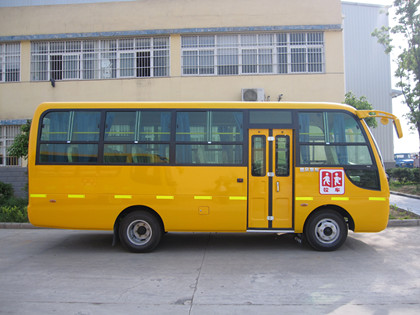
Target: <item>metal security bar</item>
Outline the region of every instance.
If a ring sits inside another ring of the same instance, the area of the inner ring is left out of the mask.
[[[21,133],[21,125],[1,125],[0,128],[0,166],[16,166],[20,165],[20,159],[16,157],[9,156],[7,150],[13,143],[16,136]]]
[[[234,35],[210,35],[182,36],[182,75],[233,75],[266,74],[311,73],[321,73],[325,72],[324,49],[324,32],[302,32],[300,33],[238,34]]]
[[[169,37],[156,37],[152,38],[136,38],[114,39],[95,40],[31,42],[31,81],[59,80],[88,80],[122,78],[149,77],[164,77],[169,76]]]
[[[0,43],[0,82],[15,82],[20,81],[20,43],[3,43],[5,44]]]

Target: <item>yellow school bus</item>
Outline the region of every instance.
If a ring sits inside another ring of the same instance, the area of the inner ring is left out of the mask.
[[[400,137],[402,136],[399,120],[391,114],[378,111],[358,111],[346,105],[326,103],[223,102],[109,103],[80,103],[43,103],[37,109],[33,118],[30,136],[28,169],[29,177],[29,216],[31,224],[44,227],[114,231],[114,239],[119,239],[123,246],[132,252],[149,252],[157,246],[165,232],[246,232],[295,233],[303,238],[316,250],[335,250],[344,243],[349,228],[355,232],[375,232],[383,230],[387,226],[389,211],[389,187],[380,153],[370,132],[363,119],[367,117],[379,117],[384,124],[392,120]]]

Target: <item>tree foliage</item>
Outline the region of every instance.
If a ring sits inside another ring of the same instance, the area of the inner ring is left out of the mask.
[[[10,156],[26,158],[28,157],[29,132],[30,132],[31,121],[27,120],[26,124],[22,125],[21,128],[21,134],[17,135],[14,140],[13,144],[8,148],[8,152]]]
[[[345,94],[345,98],[344,103],[353,107],[359,110],[368,110],[373,109],[372,105],[370,104],[365,96],[360,96],[362,97],[358,98],[351,92],[349,92]],[[369,118],[365,118],[365,120],[368,126],[372,128],[376,128],[377,127],[377,123],[375,118],[373,117],[367,117]]]
[[[420,139],[420,17],[419,12],[420,0],[394,0],[393,5],[395,9],[395,19],[396,25],[392,27],[383,27],[374,31],[371,35],[377,37],[379,43],[385,45],[385,52],[389,53],[397,48],[401,50],[396,60],[397,64],[397,68],[395,75],[398,80],[397,86],[401,89],[404,97],[404,101],[410,111],[406,116],[414,130],[417,129]],[[391,34],[402,36],[407,44],[407,47],[394,47]]]

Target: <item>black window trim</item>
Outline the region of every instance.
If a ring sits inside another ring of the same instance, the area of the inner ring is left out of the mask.
[[[307,164],[301,163],[299,158],[296,158],[296,167],[332,167],[355,168],[373,168],[377,169],[377,165],[372,148],[367,135],[358,117],[350,112],[344,110],[340,110],[318,109],[313,110],[297,110],[296,117],[296,134],[295,138],[296,156],[299,157],[301,152],[301,146],[307,145],[316,146],[346,146],[344,147],[353,146],[365,146],[368,148],[370,156],[372,161],[372,165],[357,165],[353,166],[349,165],[331,164]],[[332,143],[310,142],[300,142],[299,140],[300,136],[299,131],[300,130],[299,125],[298,115],[302,113],[313,113],[318,112],[345,113],[349,115],[354,118],[360,129],[363,135],[367,142],[342,143],[336,142]]]
[[[326,168],[343,168],[344,171],[349,181],[357,187],[368,190],[379,191],[381,190],[381,186],[378,169],[377,162],[375,158],[373,150],[372,145],[369,141],[369,138],[359,118],[355,115],[345,110],[341,110],[333,109],[335,110],[323,109],[314,109],[310,110],[303,109],[299,110],[296,110],[296,116],[293,118],[296,123],[295,148],[296,155],[295,162],[297,167]],[[300,162],[301,145],[315,145],[324,146],[328,145],[333,146],[348,146],[349,144],[345,143],[331,143],[303,142],[299,142],[299,119],[298,115],[301,113],[310,113],[313,112],[336,112],[345,113],[349,115],[355,119],[366,141],[362,143],[358,142],[350,144],[352,145],[368,146],[367,147],[372,160],[372,165],[348,165],[316,164],[304,164]],[[375,188],[369,187],[369,188],[361,186],[350,178],[348,174],[348,170],[371,170],[375,171],[375,175],[377,179],[378,186]]]
[[[49,109],[42,113],[39,119],[37,138],[36,157],[36,165],[92,165],[133,166],[192,166],[221,167],[245,167],[248,163],[248,109],[222,108],[179,108],[175,109],[169,108],[144,108],[140,107],[136,108],[74,108],[59,108]],[[208,145],[208,142],[176,142],[176,112],[207,112],[209,111],[232,112],[243,112],[243,137],[242,141],[228,142],[211,142],[215,145],[242,145],[242,164],[184,164],[176,163],[175,159],[176,151],[176,144]],[[67,112],[71,111],[79,111],[100,112],[101,114],[99,133],[99,141],[71,141],[71,144],[98,144],[98,155],[97,162],[92,163],[80,162],[40,162],[40,148],[41,144],[70,144],[66,141],[41,141],[43,122],[44,117],[51,112]],[[106,116],[106,112],[134,112],[139,110],[144,111],[159,112],[166,111],[171,113],[171,132],[170,141],[158,141],[154,142],[142,141],[135,143],[130,141],[120,142],[116,143],[112,141],[104,141]],[[169,144],[169,163],[149,163],[145,164],[123,163],[114,163],[104,162],[104,150],[105,144]]]

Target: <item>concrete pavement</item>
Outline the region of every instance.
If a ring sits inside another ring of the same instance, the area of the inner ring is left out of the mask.
[[[27,229],[0,229],[0,314],[147,314],[243,314],[247,313],[270,314],[419,314],[420,308],[420,228],[416,227],[389,228],[378,234],[357,234],[350,232],[348,240],[339,251],[331,252],[317,252],[296,243],[290,235],[255,234],[167,233],[155,252],[148,254],[130,254],[119,247],[111,248],[112,232]]]

